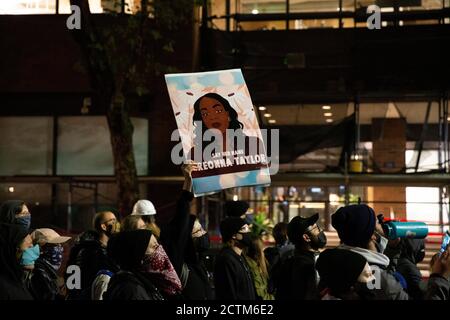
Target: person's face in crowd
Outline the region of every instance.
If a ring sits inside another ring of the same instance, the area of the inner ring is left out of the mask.
[[[146,225],[146,229],[149,229],[155,236],[159,238],[160,234],[160,229],[158,225],[156,223],[155,215],[143,215],[141,217]]]
[[[103,219],[103,223],[102,221],[101,227],[105,234],[109,237],[114,233],[116,222],[117,224],[117,220],[114,214],[110,212],[108,212],[104,215]]]
[[[24,204],[22,207],[22,211],[14,216],[17,217],[15,218],[27,216],[31,215],[29,210],[27,206]]]
[[[360,275],[359,276],[357,281],[360,283],[368,283],[374,280],[374,276],[371,268],[369,264],[367,263],[366,263],[364,268]]]
[[[352,288],[352,293],[350,294],[353,296],[348,299],[369,300],[374,300],[375,298],[374,291],[369,288],[368,284],[374,281],[375,277],[369,264],[366,262],[363,270],[359,276],[356,283]]]
[[[203,228],[198,219],[196,219],[193,226],[192,233],[192,237],[195,249],[198,253],[201,253],[209,249],[210,245],[209,244],[209,238],[207,233]]]
[[[377,218],[376,220],[375,226],[375,230],[367,246],[367,249],[376,252],[383,253],[387,246],[388,242],[388,241],[384,236],[384,232],[382,228],[382,226],[379,222]]]
[[[15,219],[16,223],[22,226],[27,230],[29,230],[31,222],[31,215],[29,210],[27,206],[24,204],[22,207],[22,211],[15,215]]]
[[[63,257],[64,248],[62,244],[52,244],[48,243],[41,247],[42,257],[42,258],[48,262],[54,269],[56,272],[60,268],[62,263]]]
[[[317,250],[325,247],[327,240],[326,236],[323,230],[315,223],[314,225],[310,226],[307,230],[307,232],[303,235],[303,239],[308,243],[313,250]]]
[[[198,219],[196,219],[193,226],[192,233],[192,238],[197,238],[201,237],[206,234],[206,232],[203,228]]]
[[[139,230],[140,229],[146,229],[147,227],[147,226],[143,219],[142,218],[138,219],[138,220],[136,224],[136,228]]]
[[[153,255],[159,246],[159,244],[155,236],[153,235],[152,235],[149,242],[145,255],[151,255],[149,256]]]
[[[252,244],[251,233],[250,227],[246,224],[244,224],[235,236],[236,244],[239,248],[250,247]]]
[[[31,235],[27,235],[23,240],[20,245],[17,249],[17,258],[19,261],[24,251],[32,247],[33,247],[33,241]]]
[[[226,133],[226,129],[228,129],[229,123],[229,115],[224,106],[217,100],[213,98],[205,97],[200,100],[200,111],[203,122],[205,126],[209,129],[218,129],[224,134]]]

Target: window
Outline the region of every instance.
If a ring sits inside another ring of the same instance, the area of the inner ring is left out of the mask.
[[[52,164],[52,150],[53,122],[51,117],[0,117],[0,175],[4,176],[19,175],[47,175],[51,174]]]

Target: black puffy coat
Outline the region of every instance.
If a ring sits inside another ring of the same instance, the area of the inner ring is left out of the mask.
[[[79,240],[71,250],[67,266],[76,265],[80,267],[81,275],[81,290],[75,289],[69,290],[68,298],[75,300],[90,300],[91,294],[91,286],[97,274],[101,270],[116,270],[116,266],[107,255],[106,247],[103,246],[99,240],[99,236],[97,232],[93,231],[87,231],[80,236]]]
[[[43,258],[38,258],[35,262],[34,268],[26,278],[25,283],[32,295],[35,300],[51,300],[62,299],[62,295],[59,295],[58,284],[58,277],[56,272],[49,263],[47,263]]]
[[[302,250],[297,248],[290,254],[286,255],[283,257],[277,270],[273,270],[272,280],[275,291],[275,300],[315,300],[319,299],[318,281],[315,266],[315,253],[310,251]]]
[[[108,285],[108,289],[103,295],[103,300],[164,300],[163,296],[153,284],[146,274],[140,272],[120,271],[111,277],[111,279]]]

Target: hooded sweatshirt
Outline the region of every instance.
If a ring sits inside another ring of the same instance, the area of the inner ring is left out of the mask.
[[[18,200],[10,200],[3,202],[0,206],[0,222],[3,223],[11,224],[15,224],[15,218],[16,214],[18,214],[22,211],[22,207],[24,203],[24,201]]]
[[[367,261],[374,272],[374,275],[376,279],[374,285],[373,283],[374,289],[372,291],[374,295],[374,299],[381,300],[408,300],[409,298],[408,294],[406,293],[401,285],[391,272],[388,269],[390,261],[386,255],[366,249],[358,247],[354,247],[343,244],[337,248],[348,250],[362,255]]]
[[[402,239],[401,246],[401,253],[397,263],[397,271],[401,273],[405,279],[408,287],[407,291],[412,299],[419,300],[423,299],[425,288],[422,282],[422,276],[417,264],[423,260],[425,253],[425,241],[422,239]]]
[[[32,300],[32,296],[25,287],[22,282],[23,271],[16,256],[17,249],[27,234],[23,229],[18,226],[11,224],[0,223],[0,300]]]

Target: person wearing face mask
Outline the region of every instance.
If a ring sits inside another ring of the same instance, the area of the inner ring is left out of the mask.
[[[332,225],[337,231],[342,244],[338,248],[352,251],[360,254],[364,257],[375,272],[375,278],[378,274],[379,289],[375,286],[373,290],[376,299],[387,300],[408,300],[408,295],[398,278],[396,278],[394,272],[389,268],[390,264],[390,260],[385,254],[381,253],[384,249],[380,244],[380,225],[372,208],[362,204],[360,205],[352,205],[339,208],[332,216]]]
[[[15,224],[21,226],[25,231],[29,232],[31,224],[31,215],[29,211],[27,206],[25,205],[24,201],[18,200],[8,200],[1,204],[0,209],[0,223]]]
[[[242,254],[244,248],[249,248],[252,244],[252,240],[249,227],[244,220],[238,217],[227,217],[220,224],[220,230],[224,246],[215,259],[214,274],[214,279],[216,294],[216,298],[220,300],[256,300],[256,292],[250,269]]]
[[[0,223],[0,300],[33,300],[32,296],[22,281],[24,272],[22,265],[24,253],[33,248],[33,245],[31,237],[23,228],[13,224]]]
[[[370,300],[372,296],[366,292],[367,285],[373,278],[372,270],[363,256],[348,250],[328,249],[321,253],[317,261],[316,266],[318,272],[320,276],[321,287],[325,288],[321,291],[322,300]]]
[[[116,266],[112,262],[108,256],[106,248],[109,240],[116,231],[118,223],[115,215],[110,211],[96,213],[93,222],[94,230],[88,231],[80,235],[74,246],[71,250],[68,261],[67,266],[76,265],[80,267],[81,273],[81,289],[68,289],[68,299],[73,300],[87,300],[91,299],[91,287],[94,280],[100,270],[115,270]]]
[[[247,224],[251,225],[252,222],[251,215],[249,212],[249,208],[250,206],[248,202],[237,200],[239,201],[226,201],[224,207],[224,211],[226,216],[229,217],[238,217],[245,220]]]
[[[319,255],[319,249],[324,248],[326,244],[327,240],[325,233],[317,224],[319,214],[315,214],[307,218],[299,216],[293,218],[288,225],[288,238],[295,246],[295,250],[289,255],[283,256],[276,270],[273,270],[271,282],[273,283],[276,300],[315,300],[319,298],[318,285],[319,281],[319,277],[315,269],[315,263]]]
[[[168,258],[164,251],[150,230],[142,230],[127,231],[121,232],[113,237],[108,244],[108,253],[120,268],[120,271],[114,274],[108,284],[107,290],[103,295],[103,300],[165,300],[162,294],[155,284],[163,285],[164,290],[177,291],[180,287],[179,282],[174,281],[176,275],[175,271],[168,265]]]
[[[417,265],[418,263],[422,262],[425,256],[425,239],[412,239],[404,238],[400,240],[400,256],[398,260],[396,270],[405,278],[407,285],[407,291],[411,299],[418,300],[423,300],[425,289],[424,283],[422,281],[422,275]]]
[[[34,263],[34,268],[26,273],[25,282],[28,289],[36,300],[61,300],[62,296],[59,290],[58,283],[58,277],[57,273],[61,267],[63,256],[63,244],[70,240],[70,237],[61,236],[52,229],[43,228],[41,229],[36,229],[31,235],[34,243],[40,246],[41,253]]]
[[[180,279],[183,288],[182,293],[184,299],[191,300],[212,300],[214,296],[209,273],[205,265],[205,255],[209,247],[209,240],[208,235],[199,222],[195,215],[190,214],[191,204],[194,197],[192,193],[192,171],[196,169],[194,163],[189,163],[182,166],[182,171],[185,178],[182,192],[177,202],[176,211],[174,215],[168,224],[162,226],[161,231],[160,241],[163,247],[170,259]]]
[[[157,249],[153,255],[146,255],[143,262],[143,270],[148,273],[154,284],[166,299],[176,299],[180,297],[182,289],[182,286],[179,278],[169,258],[161,245],[157,245]],[[121,232],[148,229],[139,215],[129,215],[124,220],[122,225]],[[105,277],[104,272],[95,279],[93,287],[95,286],[96,282],[99,277]],[[93,299],[97,301],[102,299]],[[151,241],[157,240],[156,238]],[[108,284],[109,278],[106,284]],[[104,286],[103,282],[102,286]]]

